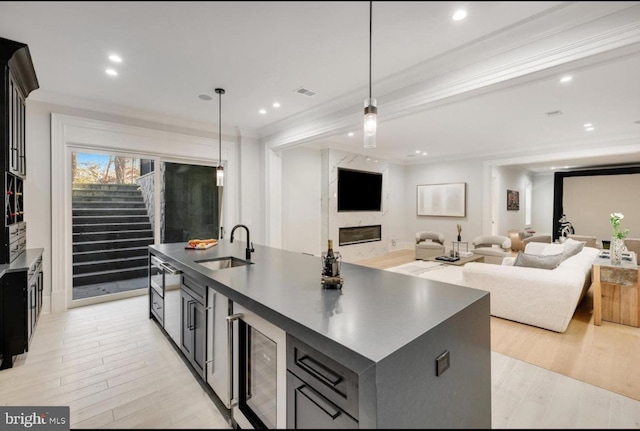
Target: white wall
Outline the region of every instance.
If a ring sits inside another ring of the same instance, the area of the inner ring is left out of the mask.
[[[640,174],[621,174],[617,175],[602,175],[565,177],[563,181],[563,211],[573,226],[576,234],[592,236],[596,236],[598,241],[611,239],[612,229],[609,219],[611,213],[620,212],[625,216],[620,225],[622,230],[627,228],[631,230],[629,237],[640,238],[640,178]]]
[[[498,176],[498,209],[497,234],[506,236],[509,229],[522,229],[525,225],[525,213],[526,209],[525,190],[526,184],[532,182],[532,177],[529,171],[521,169],[501,166],[495,168],[495,172]],[[507,190],[514,190],[519,192],[519,210],[507,210]]]
[[[389,251],[414,248],[414,235],[410,235],[407,231],[406,209],[410,196],[406,196],[406,167],[390,163],[388,172],[389,176],[388,187],[388,215],[386,228],[389,232]]]
[[[532,202],[533,210],[532,228],[537,232],[543,234],[552,234],[553,228],[553,210],[554,188],[554,178],[553,174],[546,174],[542,175],[535,175],[532,177],[533,183],[533,198]]]
[[[240,176],[240,196],[239,223],[244,224],[250,229],[251,241],[256,244],[265,244],[265,227],[264,222],[265,218],[264,209],[265,207],[263,189],[264,168],[262,147],[257,139],[238,136],[239,147],[238,145],[241,175]],[[228,236],[233,226],[228,224],[226,230]],[[236,233],[241,232],[244,236],[244,230],[237,230]]]
[[[318,256],[324,250],[321,246],[321,150],[298,147],[281,152],[282,182],[282,249],[310,253]]]
[[[416,231],[434,231],[441,232],[445,237],[445,245],[450,249],[451,241],[457,240],[457,223],[462,226],[461,238],[463,242],[469,242],[469,248],[472,248],[471,242],[474,238],[482,234],[483,182],[483,166],[481,160],[465,160],[461,161],[442,162],[430,164],[413,165],[405,167],[405,220],[406,226],[405,235],[414,245]],[[416,206],[417,186],[423,184],[461,183],[466,183],[466,217],[448,217],[418,216]]]

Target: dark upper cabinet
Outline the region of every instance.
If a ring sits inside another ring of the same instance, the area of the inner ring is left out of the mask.
[[[39,87],[28,46],[22,43],[6,39],[0,37],[0,68],[2,75],[2,83],[0,105],[0,164],[3,168],[0,177],[0,183],[5,196],[5,221],[0,234],[1,240],[0,263],[10,263],[26,249],[26,226],[24,220],[23,182],[26,175],[26,163],[25,128],[26,124],[25,105],[25,100],[31,92]]]

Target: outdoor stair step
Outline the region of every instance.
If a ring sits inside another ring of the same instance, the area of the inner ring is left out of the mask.
[[[73,253],[77,252],[97,250],[111,250],[121,248],[139,247],[153,244],[154,240],[153,238],[140,238],[138,239],[120,239],[104,241],[97,241],[77,243],[73,243]]]
[[[114,215],[74,215],[71,222],[75,225],[94,224],[99,224],[103,223],[107,224],[112,223],[126,223],[149,222],[149,218],[148,215],[135,215],[118,214]]]
[[[72,197],[72,202],[77,202],[110,201],[117,200],[129,202],[145,201],[141,193],[137,193],[133,194],[128,192],[126,193],[120,193],[116,194],[112,193],[106,193],[98,194],[92,193],[88,194],[82,193],[74,193]]]
[[[127,269],[145,266],[148,265],[148,256],[139,256],[139,257],[111,259],[106,259],[89,262],[73,262],[73,274],[79,274],[99,272],[122,269]]]
[[[76,183],[72,185],[72,190],[105,190],[112,191],[133,190],[137,190],[141,187],[137,184],[121,184],[99,183]]]
[[[75,244],[84,242],[103,241],[122,239],[135,239],[148,238],[153,239],[153,233],[150,228],[145,230],[123,230],[115,231],[93,232],[85,232],[73,233],[73,243]]]
[[[73,262],[75,263],[97,261],[107,259],[130,258],[134,258],[144,256],[148,257],[148,247],[146,246],[129,247],[105,250],[98,250],[78,251],[73,253]]]
[[[103,283],[142,277],[148,275],[148,266],[142,266],[133,268],[102,271],[73,275],[73,287],[94,284]]]
[[[101,196],[108,197],[114,196],[115,197],[142,197],[142,191],[130,189],[131,190],[91,190],[88,189],[84,190],[72,190],[72,198],[81,197],[79,198],[88,197],[97,197]]]
[[[111,232],[116,231],[139,230],[151,230],[151,223],[147,221],[148,222],[118,223],[108,223],[86,224],[74,224],[73,229],[73,233],[88,232]]]
[[[145,208],[135,208],[131,209],[127,208],[96,208],[82,209],[72,208],[72,216],[87,216],[110,215],[139,215],[148,216],[147,212]]]
[[[72,205],[72,209],[80,209],[103,208],[142,208],[146,209],[146,205],[142,199],[136,202],[130,201],[121,201],[117,200],[109,201],[93,201],[79,202],[74,199]]]

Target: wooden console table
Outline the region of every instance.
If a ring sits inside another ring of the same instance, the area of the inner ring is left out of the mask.
[[[611,265],[609,258],[597,258],[593,265],[592,277],[594,310],[594,325],[601,325],[602,320],[636,327],[640,327],[640,271],[634,254],[632,262],[623,261],[620,265]]]

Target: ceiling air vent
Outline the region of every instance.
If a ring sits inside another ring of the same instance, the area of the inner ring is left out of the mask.
[[[559,116],[557,115],[562,115],[562,111],[558,110],[554,110],[556,111],[547,112],[546,114],[548,117]]]
[[[316,93],[310,90],[303,87],[301,87],[293,91],[295,92],[302,95],[309,96],[314,96]]]

